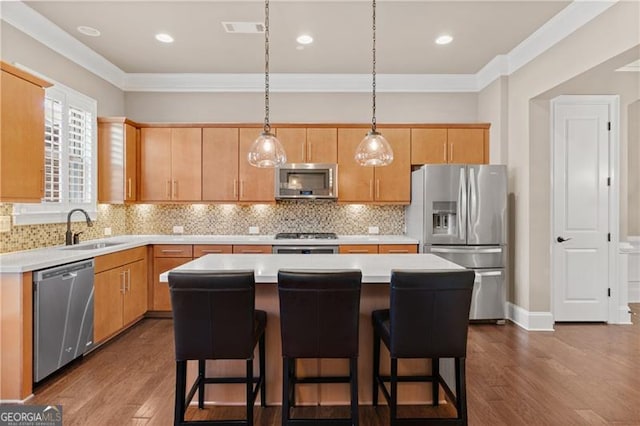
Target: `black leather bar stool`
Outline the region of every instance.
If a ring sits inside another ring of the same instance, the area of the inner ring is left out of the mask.
[[[254,271],[249,270],[214,273],[170,272],[168,277],[173,315],[176,365],[175,414],[174,425],[253,425],[253,409],[258,392],[261,396],[261,405],[266,407],[265,362],[265,344],[266,312],[255,309],[255,290]],[[198,390],[198,408],[204,408],[204,394],[205,384],[227,384],[231,383],[246,383],[246,420],[184,421],[186,408]],[[217,359],[246,359],[246,375],[242,377],[205,377],[205,361]],[[186,396],[187,360],[198,360],[198,376]],[[259,376],[254,378],[253,369],[254,349],[258,343],[259,349]]]
[[[360,295],[362,274],[359,270],[316,271],[291,270],[280,270],[278,274],[282,343],[283,369],[282,426],[302,424],[311,425],[327,424],[336,425],[358,425],[358,387],[357,380],[358,334]],[[295,406],[295,387],[296,383],[350,383],[351,415],[350,419],[290,419],[290,408]],[[295,364],[297,358],[342,358],[349,359],[349,376],[297,378]]]
[[[390,410],[390,425],[413,424],[467,424],[465,364],[469,313],[475,273],[470,270],[448,271],[403,271],[393,270],[391,277],[391,292],[390,309],[373,311],[372,316],[374,335],[373,364],[373,406],[378,404],[378,387],[381,388]],[[433,405],[437,406],[439,402],[439,384],[444,390],[455,403],[457,414],[457,418],[397,418],[397,382],[432,382]],[[432,362],[432,376],[397,376],[397,364],[399,358],[430,358]],[[439,358],[455,358],[455,396],[439,373]],[[390,376],[380,376],[380,339],[390,351],[391,365]],[[385,386],[385,382],[390,382],[390,390]]]

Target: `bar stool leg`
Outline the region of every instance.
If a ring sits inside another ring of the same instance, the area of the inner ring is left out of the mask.
[[[203,410],[204,406],[205,381],[206,360],[198,360],[198,408]]]
[[[396,424],[397,416],[397,358],[391,358],[390,387],[390,399],[389,403],[391,426],[393,426]]]
[[[183,423],[185,415],[186,383],[186,373],[187,361],[176,361],[176,378],[175,395],[174,424],[178,425]]]
[[[290,376],[289,374],[290,380],[290,406],[295,408],[296,403],[295,392],[297,380],[297,361],[294,357],[289,360],[290,364]]]
[[[290,361],[288,357],[283,357],[283,378],[282,387],[283,391],[282,396],[282,423],[281,421],[282,426],[287,426],[289,418],[290,390],[289,391],[290,383],[289,384],[290,376]]]
[[[351,412],[352,426],[359,426],[358,405],[358,371],[357,358],[350,358],[350,374],[351,396]]]
[[[373,377],[372,384],[373,382],[372,401],[372,405],[377,407],[378,403],[378,394],[379,388],[378,380],[380,368],[380,338],[374,327],[374,333],[373,337],[374,341],[373,352]]]
[[[266,362],[265,336],[264,332],[259,341],[259,358],[260,378],[261,382],[260,386],[261,404],[262,407],[266,407],[266,382],[265,378]]]
[[[246,362],[246,411],[247,425],[249,426],[253,425],[253,411],[254,407],[253,388],[253,359],[247,359]]]
[[[455,358],[455,368],[456,390],[456,401],[457,417],[461,420],[463,425],[467,425],[468,419],[467,411],[466,388],[466,362],[465,358]]]
[[[432,368],[432,375],[433,379],[432,384],[432,406],[438,406],[439,404],[439,358],[431,358]]]

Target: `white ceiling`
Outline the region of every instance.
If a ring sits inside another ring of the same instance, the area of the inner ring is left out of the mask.
[[[264,18],[264,2],[237,0],[233,1],[67,1],[30,1],[26,4],[126,73],[259,73],[264,71],[264,36],[260,34],[230,34],[225,32],[221,21],[243,21],[262,22]],[[568,5],[569,1],[377,1],[377,72],[385,74],[476,74],[496,56],[507,54]],[[367,1],[284,1],[272,0],[270,6],[270,70],[275,73],[366,74],[371,72],[371,3]],[[311,34],[316,41],[311,46],[297,50],[296,36],[304,32]],[[76,29],[81,24],[101,30],[101,37],[93,38],[79,33]],[[176,39],[175,43],[168,45],[157,42],[153,36],[158,32],[168,32]],[[449,46],[437,46],[433,40],[442,33],[450,33],[455,39]]]

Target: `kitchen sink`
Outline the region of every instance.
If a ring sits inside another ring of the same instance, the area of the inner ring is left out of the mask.
[[[120,245],[125,243],[123,242],[96,242],[94,243],[88,243],[68,246],[66,246],[59,249],[63,250],[91,250],[105,248]]]

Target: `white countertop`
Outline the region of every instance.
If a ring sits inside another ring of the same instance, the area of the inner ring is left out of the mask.
[[[400,235],[339,235],[337,239],[275,239],[273,235],[124,235],[101,239],[81,242],[79,246],[86,244],[100,242],[117,242],[122,244],[103,248],[84,250],[68,249],[78,246],[58,246],[10,253],[0,254],[0,273],[21,273],[78,261],[123,250],[151,244],[220,244],[281,245],[328,245],[351,244],[418,244],[418,240]]]
[[[201,271],[254,270],[256,283],[276,283],[278,269],[296,269],[319,270],[342,269],[361,269],[363,276],[362,283],[390,283],[391,269],[432,270],[457,270],[465,268],[432,254],[344,254],[340,255],[330,254],[316,254],[312,255],[300,254],[214,254],[204,256],[175,268],[171,271]],[[169,271],[160,275],[160,282],[167,282]]]

